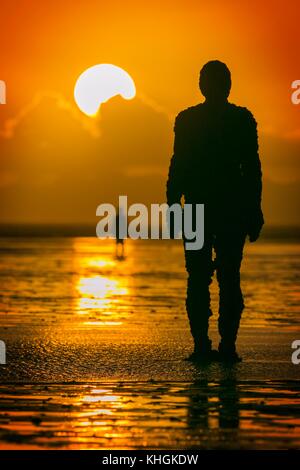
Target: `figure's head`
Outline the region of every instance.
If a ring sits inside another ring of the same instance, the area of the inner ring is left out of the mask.
[[[221,101],[226,101],[229,95],[231,87],[231,74],[226,64],[216,60],[205,63],[200,72],[199,86],[202,93],[208,101],[220,102]]]

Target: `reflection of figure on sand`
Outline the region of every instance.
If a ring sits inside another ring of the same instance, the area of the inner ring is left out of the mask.
[[[208,430],[227,429],[237,429],[239,426],[239,398],[236,380],[234,378],[223,379],[218,382],[214,383],[205,378],[204,379],[195,381],[190,387],[189,392],[189,399],[187,425],[189,429],[198,430],[201,434]]]
[[[122,236],[119,229],[120,229],[120,221],[122,217],[124,217],[122,210],[119,210],[116,215],[116,256],[117,260],[121,261],[125,259],[125,253],[124,248],[125,240]]]

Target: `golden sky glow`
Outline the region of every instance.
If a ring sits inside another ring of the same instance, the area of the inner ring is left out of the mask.
[[[127,194],[136,202],[162,202],[168,163],[171,154],[173,119],[179,111],[202,100],[198,87],[199,70],[206,61],[217,58],[227,63],[232,72],[233,86],[230,101],[249,107],[258,121],[265,183],[264,202],[267,221],[271,224],[296,223],[299,211],[300,106],[291,104],[291,82],[300,78],[299,43],[299,2],[267,1],[162,1],[57,1],[12,0],[1,5],[2,24],[0,33],[1,45],[0,79],[5,80],[7,87],[7,104],[0,107],[0,195],[2,201],[0,216],[1,222],[94,222],[96,206],[102,202],[114,202],[119,194]],[[73,96],[74,86],[79,75],[90,66],[103,63],[115,64],[130,74],[136,86],[136,99],[129,101],[113,98],[103,105],[97,122],[91,123],[76,107]]]

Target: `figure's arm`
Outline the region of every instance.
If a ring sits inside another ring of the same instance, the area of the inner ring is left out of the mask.
[[[182,165],[184,157],[184,140],[182,131],[181,118],[181,114],[179,114],[175,120],[174,131],[175,135],[174,140],[173,155],[170,163],[166,190],[167,200],[168,205],[171,205],[175,203],[180,203],[183,194],[182,179]]]
[[[243,146],[241,168],[243,180],[245,199],[245,208],[247,228],[250,241],[256,241],[258,238],[264,222],[261,206],[262,186],[262,177],[261,164],[259,156],[257,128],[257,124],[254,118],[250,112],[246,111],[246,118],[243,122],[242,136],[243,138]]]

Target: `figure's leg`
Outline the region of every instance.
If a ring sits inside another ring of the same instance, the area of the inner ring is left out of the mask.
[[[121,239],[119,241],[120,250],[119,251],[119,258],[123,258],[124,256],[124,241],[125,240]]]
[[[212,249],[212,237],[206,237],[204,247],[200,250],[189,250],[185,249],[185,262],[188,275],[187,288],[186,307],[190,325],[191,332],[194,339],[195,347],[195,351],[204,352],[211,350],[211,342],[208,336],[209,317],[211,316],[210,303],[210,297],[209,286],[211,282],[213,274]]]
[[[215,238],[216,264],[217,278],[219,286],[219,294],[220,298],[219,309],[219,319],[218,323],[221,340],[219,351],[229,354],[236,355],[235,344],[239,327],[242,312],[244,308],[243,297],[240,284],[240,270],[243,253],[243,249],[245,241],[245,233],[241,231],[226,233],[218,233]]]

